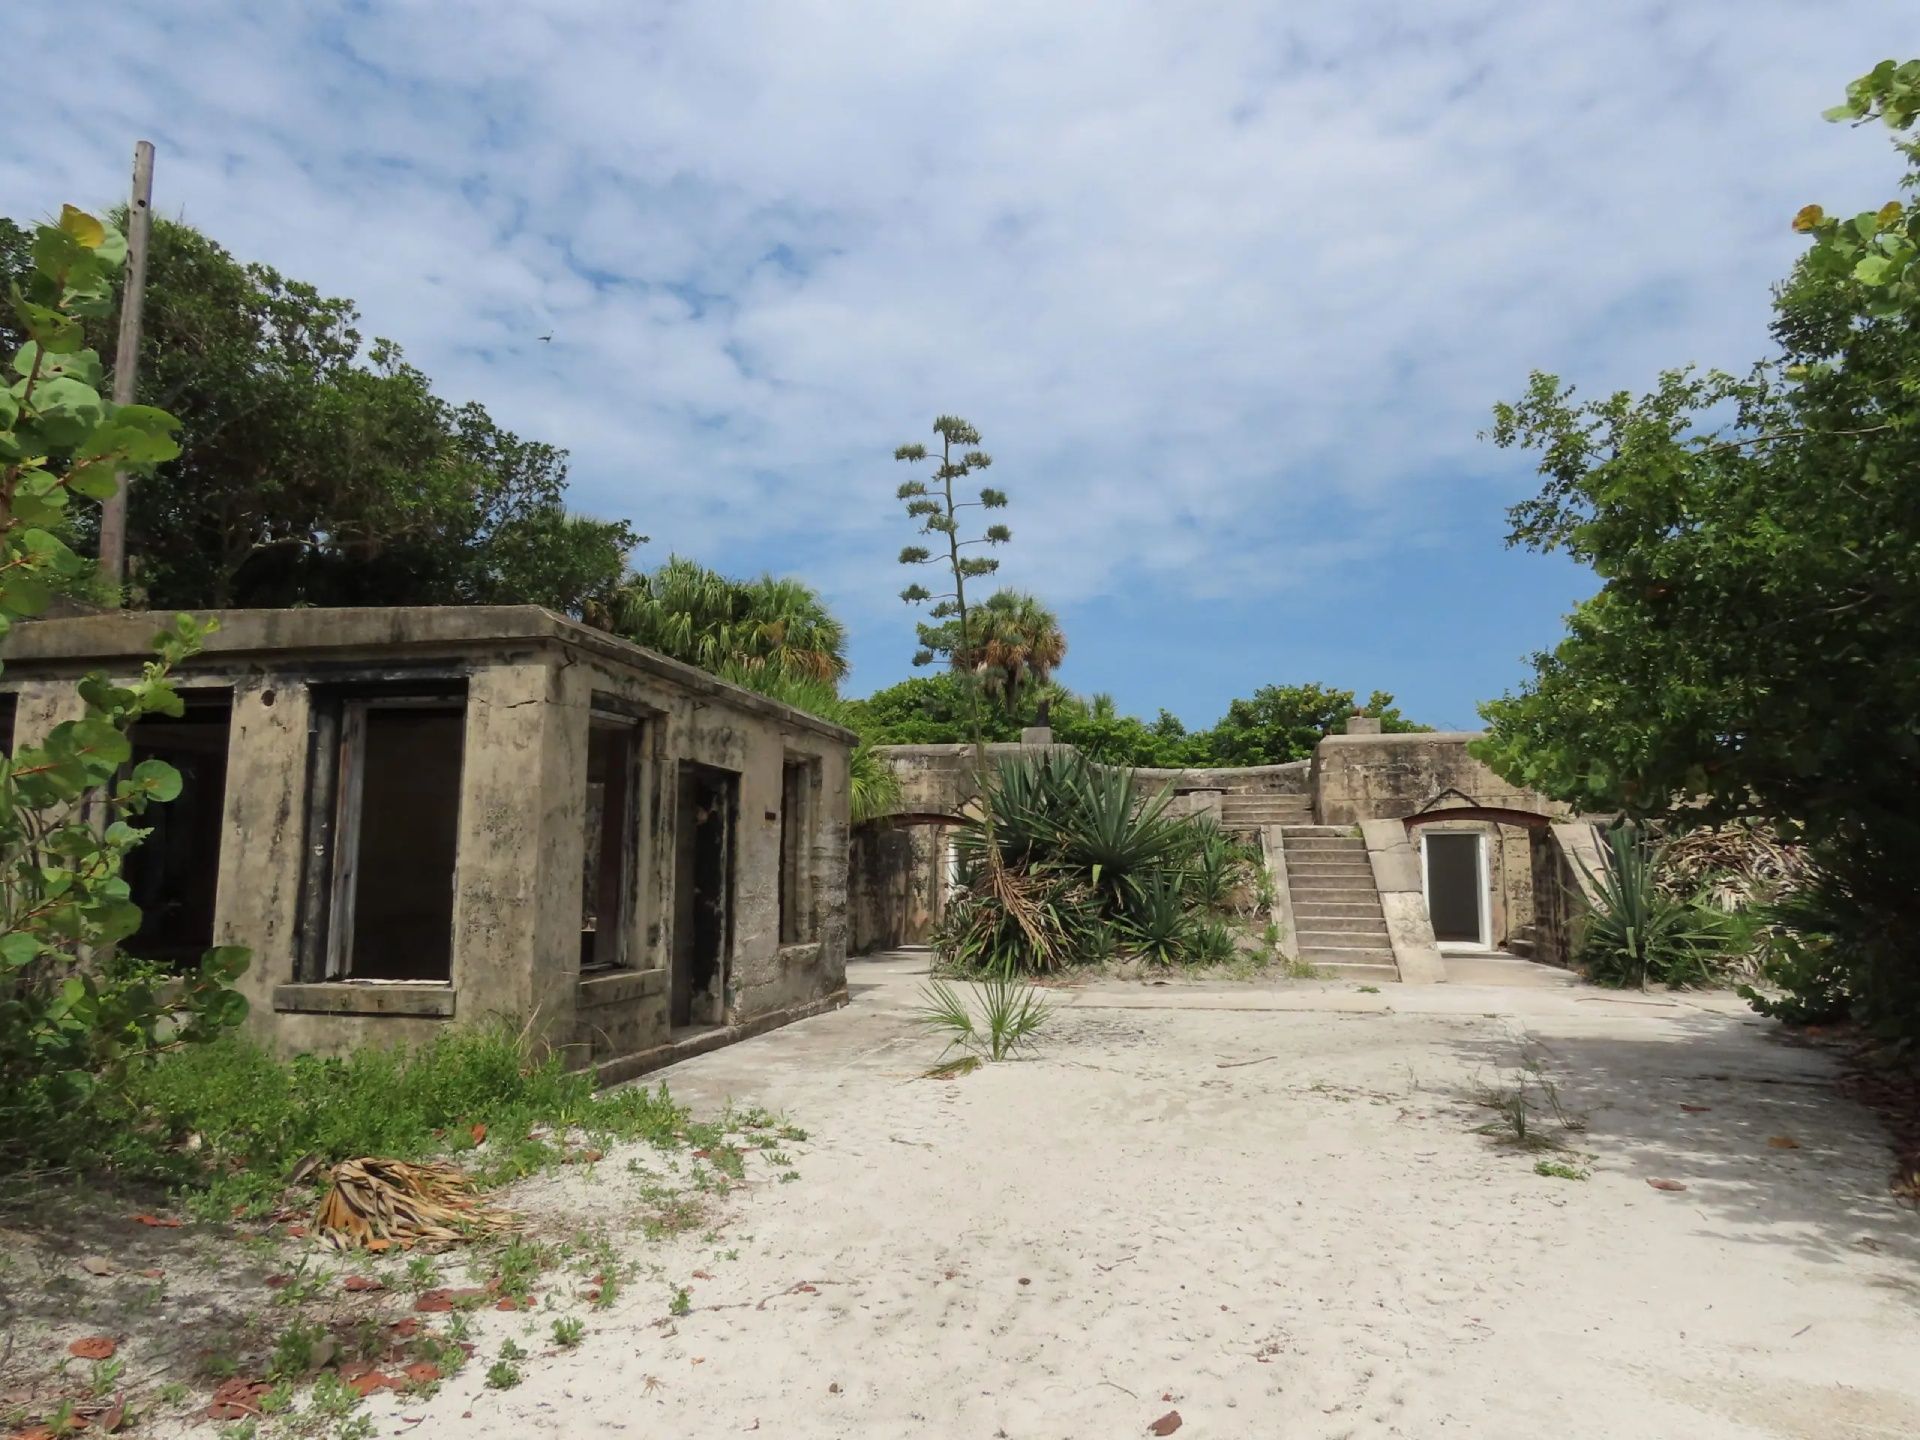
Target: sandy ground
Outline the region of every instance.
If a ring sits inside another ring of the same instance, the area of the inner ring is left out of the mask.
[[[649,1248],[662,1270],[595,1315],[578,1350],[533,1359],[518,1389],[483,1389],[484,1357],[529,1321],[481,1312],[481,1361],[429,1401],[378,1399],[379,1432],[493,1438],[533,1434],[830,1437],[1102,1437],[1140,1435],[1171,1411],[1191,1437],[1870,1437],[1920,1434],[1920,1218],[1887,1195],[1888,1153],[1873,1118],[1833,1094],[1828,1062],[1725,1000],[1640,998],[1587,990],[1463,984],[1362,994],[1349,984],[1098,986],[1066,995],[1042,1051],[947,1083],[920,1078],[940,1047],[909,1023],[921,961],[899,956],[853,964],[851,1007],[678,1066],[663,1075],[678,1097],[704,1107],[730,1100],[781,1109],[810,1136],[792,1149],[800,1182],[759,1181],[729,1196],[721,1238],[684,1235]],[[1588,1181],[1537,1176],[1535,1159],[1475,1131],[1489,1116],[1473,1099],[1533,1055],[1588,1127],[1566,1137]],[[621,1208],[626,1179],[613,1164],[545,1196],[563,1209]],[[692,1313],[668,1317],[669,1294],[688,1285]]]

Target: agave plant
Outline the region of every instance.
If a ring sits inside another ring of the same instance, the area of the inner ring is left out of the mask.
[[[1189,878],[1188,895],[1195,904],[1213,909],[1224,908],[1235,892],[1250,881],[1252,865],[1256,857],[1248,847],[1236,841],[1210,818],[1200,817],[1187,822],[1189,846],[1183,868]]]
[[[1179,867],[1189,844],[1185,821],[1166,813],[1171,794],[1167,790],[1143,803],[1136,795],[1132,773],[1091,764],[1077,756],[1064,769],[1072,800],[1059,825],[1057,860],[1082,874],[1111,914],[1125,910],[1148,878]]]
[[[1143,958],[1157,964],[1175,964],[1187,959],[1195,937],[1195,920],[1188,908],[1179,875],[1156,871],[1141,880],[1133,888],[1130,905],[1121,923],[1131,947]]]
[[[1653,982],[1684,986],[1712,978],[1714,960],[1724,954],[1732,937],[1727,916],[1703,904],[1666,893],[1655,880],[1662,853],[1625,825],[1610,830],[1599,873],[1581,863],[1593,887],[1593,908],[1583,922],[1577,957],[1595,983],[1646,988]]]

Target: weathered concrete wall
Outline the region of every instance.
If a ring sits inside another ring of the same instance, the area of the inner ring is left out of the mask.
[[[1573,961],[1578,920],[1590,908],[1593,883],[1588,874],[1599,874],[1603,863],[1599,843],[1592,823],[1571,822],[1552,825],[1536,844],[1532,853],[1535,945],[1533,959],[1571,969]]]
[[[1169,786],[1178,794],[1193,791],[1213,791],[1236,795],[1299,795],[1308,793],[1310,762],[1303,760],[1279,765],[1212,769],[1138,769],[1133,772],[1138,786],[1149,791]]]
[[[1504,780],[1468,753],[1468,745],[1480,732],[1435,732],[1385,735],[1332,735],[1319,742],[1312,761],[1310,783],[1317,823],[1348,826],[1364,819],[1401,818],[1442,808],[1479,807],[1511,809],[1549,816],[1565,815],[1565,807]]]
[[[500,608],[226,612],[204,652],[182,667],[182,683],[231,686],[233,709],[215,927],[218,941],[251,947],[255,959],[242,983],[255,1033],[287,1050],[329,1051],[422,1038],[447,1020],[505,1015],[606,1073],[635,1073],[667,1044],[676,776],[683,760],[730,770],[739,778],[722,1022],[736,1036],[845,997],[848,732],[677,663],[531,607]],[[312,686],[419,680],[466,687],[450,978],[440,983],[323,982],[317,942],[302,930],[314,773],[330,759],[316,755]],[[581,972],[588,738],[596,704],[637,721],[643,755],[629,827],[637,834],[623,969]],[[115,614],[18,626],[7,642],[1,690],[18,695],[16,730],[24,741],[73,713],[71,679],[90,669],[133,675],[157,623],[146,615]],[[800,943],[781,945],[779,867],[786,762],[810,763]]]
[[[905,815],[959,815],[976,793],[974,750],[970,745],[879,746],[879,751],[900,782],[902,794],[898,812]],[[1208,769],[1137,769],[1132,772],[1136,786],[1144,794],[1170,788],[1177,795],[1211,792],[1240,795],[1300,795],[1308,792],[1310,761],[1273,766]],[[1063,744],[1036,746],[1009,743],[986,746],[989,770],[1005,758],[1051,752],[1070,754],[1075,747]]]
[[[855,954],[926,943],[931,927],[943,909],[946,887],[946,827],[925,824],[908,826],[865,826],[854,830],[849,867],[850,946]]]
[[[1446,975],[1428,914],[1418,856],[1404,826],[1395,820],[1367,820],[1359,823],[1401,982],[1415,984],[1439,983]]]

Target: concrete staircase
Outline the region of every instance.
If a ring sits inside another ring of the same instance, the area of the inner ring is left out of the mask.
[[[1376,983],[1398,983],[1399,975],[1365,843],[1348,828],[1290,824],[1280,832],[1288,882],[1288,889],[1300,958],[1339,977]]]
[[[1306,795],[1258,794],[1227,793],[1221,797],[1221,823],[1223,828],[1232,831],[1250,831],[1269,825],[1295,826],[1308,824],[1312,819],[1310,798]]]

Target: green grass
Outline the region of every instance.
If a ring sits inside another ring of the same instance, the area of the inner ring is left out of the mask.
[[[1590,1179],[1590,1172],[1582,1168],[1563,1162],[1541,1159],[1535,1163],[1534,1172],[1543,1177],[1582,1181]]]
[[[235,1036],[168,1055],[136,1079],[131,1095],[132,1112],[102,1145],[112,1168],[132,1178],[168,1180],[199,1196],[207,1214],[256,1211],[277,1198],[291,1169],[307,1155],[327,1163],[363,1155],[417,1159],[474,1150],[476,1127],[484,1127],[485,1149],[463,1162],[481,1184],[503,1184],[559,1162],[563,1133],[574,1128],[599,1141],[643,1139],[676,1146],[688,1127],[687,1113],[660,1090],[630,1088],[598,1095],[589,1074],[562,1072],[557,1059],[531,1061],[517,1033],[503,1025],[450,1027],[416,1049],[362,1049],[344,1057],[279,1059]],[[197,1149],[181,1143],[197,1135]]]

